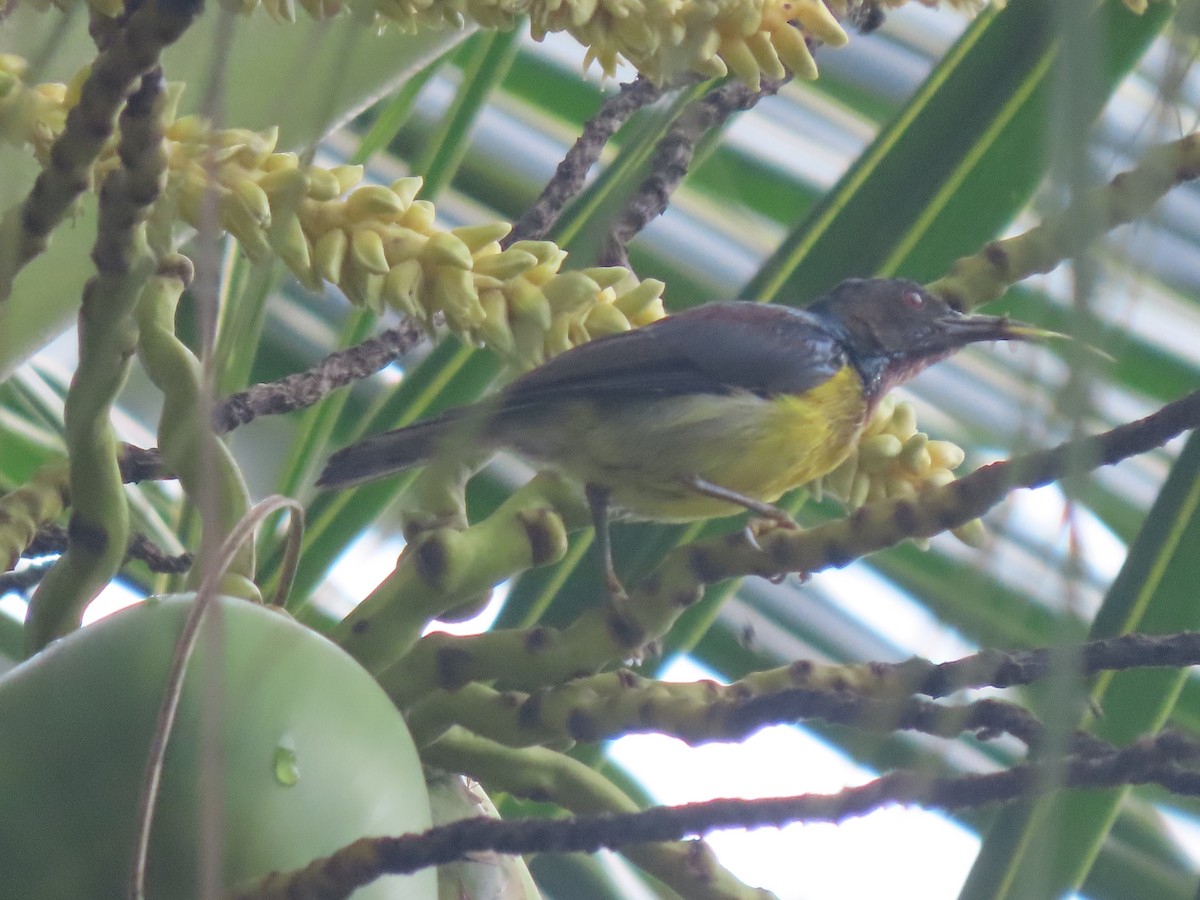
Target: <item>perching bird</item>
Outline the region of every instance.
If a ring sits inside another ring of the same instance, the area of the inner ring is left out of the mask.
[[[332,455],[317,485],[342,488],[428,462],[445,454],[454,457],[506,449],[538,466],[555,469],[585,485],[610,590],[621,592],[611,561],[608,527],[610,507],[629,517],[661,521],[682,521],[728,515],[744,510],[790,525],[788,514],[771,504],[790,489],[830,473],[849,455],[878,400],[890,389],[973,341],[1038,339],[1053,334],[1000,317],[964,314],[912,281],[893,279],[845,281],[805,309],[748,302],[724,302],[695,307],[643,327],[578,345],[513,381],[495,396],[394,431],[373,436]]]

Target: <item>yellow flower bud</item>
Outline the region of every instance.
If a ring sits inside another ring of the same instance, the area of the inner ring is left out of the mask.
[[[915,406],[911,402],[903,401],[896,405],[889,428],[890,432],[898,437],[904,442],[917,433],[917,418]]]
[[[746,43],[741,38],[728,38],[723,41],[719,52],[721,58],[728,67],[731,73],[752,89],[757,90],[760,84],[761,72],[758,62]]]
[[[308,193],[310,182],[307,173],[298,168],[285,168],[281,167],[267,172],[258,179],[258,185],[267,195],[272,211],[294,210],[300,199]]]
[[[507,281],[523,273],[537,264],[537,259],[531,254],[514,248],[510,248],[500,253],[477,257],[474,262],[474,270],[477,276],[494,278],[500,281]]]
[[[426,235],[400,225],[392,225],[386,229],[384,237],[384,250],[390,265],[395,265],[403,261],[416,258],[421,254],[430,238]]]
[[[883,478],[884,484],[884,492],[888,499],[898,499],[911,498],[917,494],[917,490],[913,483],[904,477],[895,475],[888,475]]]
[[[532,327],[541,332],[549,328],[553,315],[550,303],[541,289],[524,280],[516,280],[508,292],[509,304],[513,321]]]
[[[897,400],[894,394],[887,394],[879,401],[873,415],[865,428],[863,436],[867,437],[883,433],[889,430],[891,420],[895,410]]]
[[[384,297],[392,308],[419,321],[428,322],[429,316],[420,301],[420,294],[423,288],[424,276],[422,267],[417,260],[411,259],[392,267],[385,278],[383,288]]]
[[[25,75],[28,69],[28,63],[26,59],[18,55],[7,53],[0,53],[0,71],[11,75],[18,79],[22,79]]]
[[[797,77],[806,80],[816,80],[818,73],[818,69],[801,32],[788,24],[771,30],[772,43],[783,64]]]
[[[965,451],[953,442],[941,440],[933,440],[927,443],[933,466],[952,470],[958,468],[965,459]]]
[[[264,230],[258,219],[252,214],[243,201],[231,192],[227,192],[218,203],[219,212],[218,216],[221,226],[238,240],[247,256],[254,261],[260,261],[269,255],[270,247]]]
[[[289,169],[297,169],[299,166],[299,158],[297,154],[289,152],[277,152],[270,155],[264,162],[263,167],[264,171],[269,173]]]
[[[515,349],[515,339],[509,323],[507,302],[502,292],[498,290],[489,290],[479,293],[479,304],[484,313],[483,322],[476,328],[486,345],[503,356],[511,356]]]
[[[348,222],[358,222],[368,219],[373,219],[392,222],[398,219],[407,209],[407,205],[391,189],[378,185],[363,185],[354,189],[345,200],[345,214]]]
[[[583,274],[590,278],[602,289],[612,288],[630,279],[632,273],[623,266],[607,266],[605,267],[590,267],[581,270]],[[637,286],[636,278],[633,278],[630,288]]]
[[[867,496],[866,503],[876,503],[887,499],[887,478],[881,475],[871,476]]]
[[[389,185],[390,190],[398,197],[405,210],[412,204],[423,183],[423,179],[417,175],[398,179]]]
[[[861,471],[871,473],[884,471],[898,458],[903,448],[902,442],[894,434],[886,433],[862,439],[858,445],[859,467]]]
[[[857,453],[852,455],[823,479],[825,487],[845,504],[851,493],[853,482],[858,470],[857,461]]]
[[[724,78],[729,72],[728,68],[719,55],[713,55],[701,59],[692,66],[693,70],[702,77],[709,78]]]
[[[581,272],[575,271],[568,271],[549,281],[541,288],[549,301],[556,318],[564,315],[571,316],[579,314],[581,318],[583,313],[595,304],[600,290],[597,284]]]
[[[904,470],[914,476],[918,477],[928,472],[932,465],[932,458],[928,448],[929,439],[926,434],[918,432],[904,442],[903,448],[899,458],[899,463]]]
[[[390,268],[387,261],[380,235],[375,231],[368,228],[360,228],[352,231],[350,237],[350,247],[351,257],[355,263],[366,271],[374,274],[383,275],[387,274]]]
[[[318,238],[314,245],[313,260],[315,269],[322,279],[333,284],[340,283],[344,260],[349,248],[349,239],[343,229],[334,227]]]
[[[70,110],[78,104],[84,84],[91,73],[91,66],[87,65],[76,72],[67,84],[61,100],[64,110]]]
[[[614,305],[607,303],[597,303],[586,315],[583,324],[591,336],[598,336],[612,334],[630,330],[631,326],[630,322]]]
[[[304,285],[311,290],[319,290],[321,285],[312,268],[312,260],[309,244],[299,219],[294,215],[281,220],[268,230],[268,237],[272,246],[281,259]]]
[[[188,115],[177,119],[166,127],[164,131],[165,136],[170,140],[182,143],[189,143],[196,140],[203,135],[207,134],[208,129],[207,122],[195,115]]]
[[[348,191],[361,182],[364,172],[364,166],[344,164],[332,167],[329,172],[338,180],[339,187],[338,196]]]
[[[791,21],[799,22],[807,32],[833,48],[844,46],[849,39],[839,22],[821,0],[788,0],[787,7],[788,11],[782,14],[789,16]]]
[[[320,201],[328,201],[336,199],[341,193],[341,186],[336,176],[328,170],[316,166],[312,166],[306,170],[310,183],[308,194],[310,198]]]
[[[479,225],[461,227],[452,229],[450,233],[456,237],[469,249],[470,253],[474,255],[490,245],[499,241],[511,231],[511,224],[503,222],[493,222]]]
[[[247,178],[241,178],[233,182],[233,193],[246,207],[246,211],[264,228],[271,223],[271,203],[262,187]]]
[[[646,314],[661,297],[666,285],[662,281],[655,279],[647,279],[624,293],[619,293],[614,302],[615,307],[632,322],[637,325],[647,324]]]
[[[436,268],[432,273],[426,273],[431,282],[430,289],[435,305],[444,311],[449,325],[456,330],[467,331],[474,329],[483,323],[485,316],[470,272],[462,269],[446,266]]]
[[[979,519],[974,519],[957,528],[953,529],[951,533],[966,545],[978,549],[982,548],[987,543],[988,533],[984,523]]]
[[[448,232],[441,232],[430,237],[421,253],[422,262],[428,266],[449,267],[461,270],[469,270],[473,268],[473,259],[470,250],[467,245],[452,233]]]
[[[416,231],[428,233],[434,228],[436,214],[434,205],[428,201],[416,200],[408,208],[400,220],[401,224]]]
[[[867,473],[859,471],[854,476],[849,493],[845,498],[846,507],[852,511],[859,509],[867,502],[871,488],[872,480]]]
[[[530,254],[536,259],[539,266],[553,265],[556,271],[568,254],[552,241],[539,241],[523,240],[515,243],[508,249],[513,250],[519,250]]]
[[[787,73],[774,47],[769,34],[765,32],[759,31],[747,37],[745,42],[748,49],[752,54],[762,74],[769,79],[776,80],[784,78]]]

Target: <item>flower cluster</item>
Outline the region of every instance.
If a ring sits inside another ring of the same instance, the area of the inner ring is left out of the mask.
[[[421,178],[402,178],[389,186],[362,184],[362,166],[304,166],[296,154],[276,151],[276,131],[215,130],[199,117],[174,115],[182,87],[171,85],[163,109],[167,183],[147,222],[150,244],[161,256],[172,251],[178,222],[200,228],[210,204],[220,225],[237,239],[252,261],[277,255],[308,288],[319,291],[326,282],[338,286],[352,302],[379,311],[388,306],[432,328],[443,321],[466,341],[490,347],[517,369],[527,369],[580,342],[647,323],[663,316],[661,281],[641,280],[623,267],[560,272],[566,253],[550,241],[521,241],[503,250],[498,242],[511,228],[506,222],[446,229],[437,224],[433,204],[417,198]],[[21,82],[22,60],[0,56],[0,137],[30,144],[42,162],[79,92],[70,85],[27,86]],[[91,177],[96,184],[118,164],[115,137],[97,161]]]
[[[803,78],[816,78],[817,70],[810,51],[813,41],[836,47],[847,43],[847,34],[822,0],[363,0],[354,4],[354,15],[407,31],[463,27],[468,21],[485,28],[512,30],[527,16],[533,36],[539,40],[549,33],[566,32],[588,49],[587,61],[596,61],[611,76],[622,59],[658,84],[666,83],[688,73],[717,78],[730,72],[755,87],[761,76],[779,80],[789,71]],[[282,23],[296,19],[297,0],[226,0],[225,5],[237,12],[248,13],[261,4],[268,15]],[[319,20],[343,13],[352,5],[346,0],[299,0],[300,7]],[[87,0],[94,10],[108,16],[119,15],[124,5],[118,0]],[[29,0],[39,7],[72,8],[79,0]],[[837,10],[847,3],[832,3]]]
[[[466,19],[491,28],[512,29],[523,14],[529,17],[532,35],[539,40],[549,33],[566,32],[588,49],[587,62],[596,62],[611,76],[622,58],[654,82],[665,83],[689,72],[715,78],[731,73],[755,87],[761,77],[780,79],[789,71],[809,79],[817,76],[809,45],[812,40],[839,47],[847,42],[846,34],[823,0],[538,0],[374,0],[378,17],[406,30],[460,25]]]
[[[914,405],[906,401],[897,401],[894,394],[884,397],[851,455],[836,469],[822,479],[816,487],[835,496],[849,509],[854,510],[866,504],[883,500],[915,497],[924,489],[948,484],[955,479],[953,472],[965,460],[965,453],[959,446],[949,441],[931,440],[926,433],[918,431]],[[981,521],[974,520],[952,532],[961,540],[972,546],[978,546],[985,536]]]
[[[190,116],[167,127],[167,137],[173,141],[168,192],[175,195],[180,219],[197,225],[208,195],[214,196],[221,225],[237,239],[252,260],[275,253],[308,288],[318,290],[325,283],[337,285],[353,303],[381,312],[386,306],[422,322],[431,331],[441,320],[463,339],[492,349],[520,370],[530,368],[580,342],[640,325],[663,316],[661,281],[639,281],[628,269],[617,267],[561,272],[567,253],[549,241],[522,241],[502,250],[499,241],[511,228],[506,222],[447,229],[437,225],[433,203],[417,199],[421,178],[402,178],[388,186],[361,184],[362,166],[304,167],[294,154],[273,151],[274,134],[231,130],[212,133]]]
[[[63,130],[68,109],[78,100],[78,88],[86,74],[86,69],[68,85],[50,82],[29,87],[23,80],[28,66],[27,61],[16,55],[0,53],[0,138],[11,143],[30,145],[39,161],[45,164],[53,140]]]

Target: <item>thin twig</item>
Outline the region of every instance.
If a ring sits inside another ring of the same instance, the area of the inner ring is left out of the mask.
[[[172,555],[156,545],[145,534],[135,533],[130,536],[125,561],[138,560],[144,563],[151,572],[163,574],[179,574],[186,571],[191,567],[193,560],[192,555],[188,553]],[[60,526],[51,524],[40,527],[34,538],[22,554],[22,558],[28,558],[60,554],[66,550],[68,543],[67,531]]]
[[[818,719],[831,723],[886,732],[909,730],[951,739],[969,731],[984,741],[1006,733],[1016,738],[1032,750],[1040,749],[1045,739],[1045,725],[1030,710],[1010,702],[989,698],[958,705],[945,705],[918,698],[895,699],[870,697],[851,690],[834,691],[797,688],[737,702],[724,716],[727,739],[740,740],[767,725]],[[1070,736],[1069,750],[1080,755],[1094,756],[1114,750],[1110,743],[1078,730]]]
[[[514,226],[511,232],[501,241],[506,248],[519,240],[542,240],[556,222],[565,206],[574,199],[582,188],[588,171],[598,159],[611,137],[638,110],[657,101],[663,94],[663,90],[642,75],[634,81],[621,85],[619,93],[605,99],[596,115],[586,122],[579,137],[560,163],[539,197]]]
[[[0,596],[10,593],[24,593],[40,582],[53,566],[53,561],[44,563],[32,565],[20,570],[0,573]]]
[[[363,839],[297,872],[273,875],[234,895],[242,900],[299,896],[327,899],[347,897],[357,888],[386,873],[407,873],[485,852],[516,854],[555,852],[587,852],[648,842],[673,841],[700,835],[717,828],[779,826],[797,821],[837,823],[887,806],[915,804],[929,810],[956,811],[1040,795],[1067,788],[1098,788],[1155,783],[1184,796],[1200,795],[1200,773],[1180,765],[1200,758],[1200,740],[1168,731],[1109,753],[1019,765],[993,774],[936,777],[913,771],[890,772],[868,783],[831,794],[812,794],[759,800],[727,799],[652,809],[643,812],[548,819],[501,820],[485,818],[466,819],[416,835]]]
[[[310,369],[289,375],[277,381],[264,383],[232,395],[217,405],[213,413],[214,429],[218,434],[227,433],[261,416],[293,412],[315,404],[336,389],[367,377],[384,368],[414,348],[425,335],[416,324],[405,322],[353,347],[331,353]],[[173,477],[164,468],[158,449],[123,444],[119,466],[126,484]]]
[[[406,320],[399,325],[353,347],[331,353],[309,370],[289,375],[277,381],[260,384],[229,396],[218,404],[213,414],[214,428],[218,434],[224,434],[261,416],[293,412],[314,405],[334,390],[378,372],[414,348],[426,334],[414,323]]]
[[[790,76],[780,80],[763,80],[758,90],[739,82],[731,82],[715,89],[702,98],[690,104],[682,111],[658,145],[651,164],[651,172],[628,202],[621,218],[613,228],[601,264],[629,267],[626,249],[628,242],[666,209],[672,195],[688,172],[694,155],[696,144],[707,134],[724,123],[736,112],[750,109],[762,99],[775,94],[789,80]]]

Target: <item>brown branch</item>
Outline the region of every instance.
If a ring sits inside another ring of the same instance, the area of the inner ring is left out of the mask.
[[[227,433],[261,416],[293,412],[315,404],[333,391],[381,370],[414,348],[425,335],[417,325],[405,322],[353,347],[331,353],[310,369],[289,375],[277,381],[260,384],[232,395],[219,403],[213,413],[214,430],[219,434]],[[119,464],[126,484],[174,477],[164,469],[159,451],[124,444]]]
[[[355,346],[329,354],[316,365],[302,372],[291,374],[277,381],[260,384],[229,396],[218,404],[213,414],[214,428],[218,434],[224,434],[261,416],[288,413],[312,406],[333,391],[378,372],[414,348],[424,336],[424,332],[412,321],[406,320],[401,324]]]
[[[130,537],[124,562],[136,560],[143,562],[151,572],[163,574],[179,574],[188,570],[192,566],[193,558],[189,552],[176,555],[169,554],[155,544],[145,535],[135,532]],[[34,538],[21,556],[29,558],[63,553],[67,549],[68,541],[67,530],[57,525],[48,525],[40,527]]]
[[[870,697],[851,690],[818,690],[798,688],[736,702],[727,712],[714,711],[713,717],[722,717],[727,740],[741,739],[768,725],[791,724],[806,720],[822,720],[829,723],[879,731],[915,731],[943,738],[953,738],[965,733],[974,733],[980,740],[989,740],[1005,733],[1017,738],[1031,750],[1040,749],[1045,742],[1046,726],[1029,710],[1010,702],[989,698],[958,705],[945,705],[917,698],[895,700]],[[1068,750],[1082,756],[1093,756],[1113,751],[1110,744],[1085,732],[1077,731],[1069,737]]]
[[[969,687],[989,687],[1004,688],[1029,684],[1039,681],[1060,670],[1064,659],[1077,661],[1075,671],[1083,678],[1103,672],[1142,668],[1184,668],[1200,664],[1200,632],[1192,631],[1161,635],[1135,633],[1087,642],[1081,645],[1008,652],[990,649],[959,660],[936,664],[918,658],[895,664],[876,664],[879,675],[885,679],[902,678],[912,691],[930,697],[941,697]]]
[[[682,111],[658,145],[651,163],[651,172],[628,202],[621,218],[613,228],[600,265],[629,266],[626,248],[629,241],[665,210],[673,193],[686,175],[692,162],[696,145],[704,136],[723,123],[736,112],[750,109],[765,97],[775,94],[789,80],[790,76],[780,80],[763,80],[758,90],[739,82],[730,82],[711,91],[702,98],[690,104]]]
[[[594,743],[628,734],[650,732],[675,737],[693,746],[713,741],[739,741],[766,726],[817,720],[876,733],[910,730],[948,739],[970,732],[983,741],[1009,733],[1035,752],[1044,746],[1047,728],[1032,712],[1014,703],[992,698],[952,705],[909,695],[903,679],[876,675],[888,669],[877,665],[818,665],[798,663],[782,668],[757,672],[725,686],[712,683],[666,684],[623,670],[573,680],[532,693],[501,691],[475,682],[454,691],[436,691],[404,711],[414,738],[422,748],[441,740],[452,726],[460,726],[478,736],[506,747],[552,745],[566,741]],[[1093,755],[1113,750],[1109,743],[1078,731],[1068,739],[1069,752]]]
[[[38,584],[55,564],[51,562],[32,565],[18,571],[12,571],[0,573],[0,596],[10,593],[24,593]]]
[[[605,99],[596,115],[586,122],[579,137],[560,163],[539,197],[524,214],[501,243],[505,249],[519,240],[542,240],[556,222],[565,206],[575,198],[582,188],[588,172],[614,134],[638,110],[657,101],[663,94],[663,90],[642,75],[632,82],[621,85],[619,93]]]
[[[556,852],[589,852],[641,843],[682,840],[717,828],[777,826],[799,821],[837,823],[889,805],[902,804],[950,812],[1040,795],[1067,788],[1109,788],[1123,785],[1158,784],[1180,795],[1200,795],[1200,774],[1180,764],[1200,759],[1200,740],[1168,731],[1110,753],[1019,765],[1000,772],[939,778],[911,771],[890,772],[868,783],[831,794],[812,794],[760,800],[727,799],[652,809],[640,813],[581,816],[570,819],[501,820],[481,818],[463,820],[419,834],[361,840],[295,873],[275,874],[235,894],[236,898],[266,900],[302,895],[308,898],[342,898],[384,874],[408,873],[486,852],[517,854]]]

